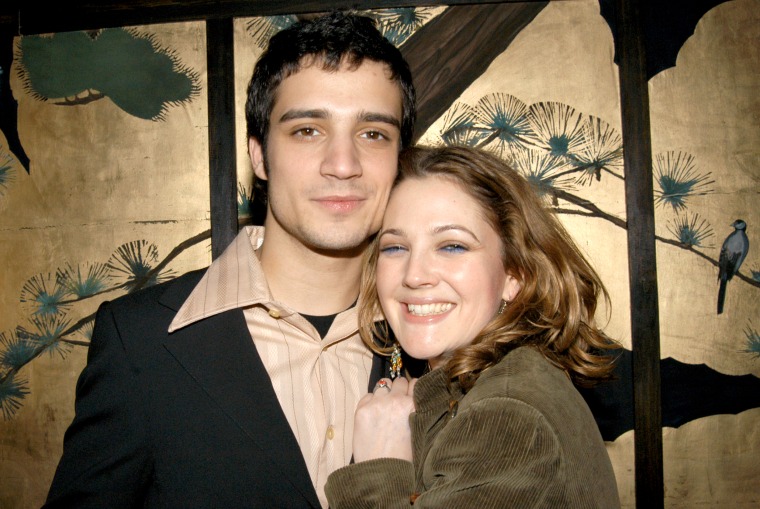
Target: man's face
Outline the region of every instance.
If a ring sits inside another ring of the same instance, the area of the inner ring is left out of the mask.
[[[402,111],[401,91],[396,83],[390,80],[384,64],[366,60],[356,69],[350,70],[344,66],[335,72],[324,71],[317,64],[306,67],[282,81],[277,91],[271,117],[265,159],[260,144],[254,139],[249,140],[249,148],[256,177],[268,180],[267,238],[284,235],[313,250],[344,251],[363,246],[369,236],[379,229],[391,186],[397,171],[397,159],[400,146],[400,123]]]

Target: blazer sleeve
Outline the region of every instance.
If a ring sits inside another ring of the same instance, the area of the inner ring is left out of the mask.
[[[434,439],[422,466],[415,464],[419,478],[416,482],[411,468],[402,468],[399,460],[381,459],[350,465],[332,474],[328,480],[328,495],[332,508],[410,508],[410,497],[414,498],[413,509],[467,507],[482,509],[509,507],[543,507],[552,506],[550,493],[557,485],[562,462],[560,449],[556,435],[541,414],[534,408],[522,402],[505,398],[489,398],[475,403],[469,408],[450,420]],[[403,475],[408,477],[402,480],[396,478]]]
[[[98,310],[86,365],[77,382],[74,420],[65,433],[63,452],[43,508],[121,508],[142,506],[141,498],[151,473],[151,467],[147,447],[145,412],[135,380],[134,369],[130,365],[112,313],[112,306],[105,302]]]

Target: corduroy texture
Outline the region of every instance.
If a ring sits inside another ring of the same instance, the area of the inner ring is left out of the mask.
[[[566,375],[531,348],[524,347],[511,352],[497,365],[484,372],[470,392],[463,397],[455,386],[450,394],[442,370],[436,370],[422,377],[415,388],[416,413],[410,417],[413,435],[414,464],[398,460],[382,459],[350,465],[333,473],[328,480],[326,491],[332,509],[353,508],[409,508],[416,492],[415,508],[475,508],[482,509],[506,507],[579,508],[617,509],[620,505],[614,473],[602,439],[591,412]],[[455,413],[449,411],[451,400],[459,400]]]

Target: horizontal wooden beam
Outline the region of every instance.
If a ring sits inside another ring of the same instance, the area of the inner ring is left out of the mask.
[[[296,2],[292,0],[159,0],[113,1],[73,1],[42,4],[38,1],[16,1],[4,2],[0,9],[0,24],[10,27],[19,34],[27,35],[80,30],[92,30],[106,28],[186,21],[198,21],[242,17],[323,12],[335,9],[371,9],[447,5],[509,3],[524,2],[524,0],[450,0],[446,1],[400,0],[375,0],[364,2],[340,0],[308,0]]]

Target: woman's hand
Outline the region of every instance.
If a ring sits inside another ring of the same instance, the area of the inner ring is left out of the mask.
[[[412,461],[411,431],[409,424],[409,416],[414,410],[413,391],[416,380],[409,381],[401,377],[392,382],[387,377],[380,380],[372,393],[366,395],[359,401],[355,415],[355,424],[353,442],[353,453],[355,462],[379,458],[396,458]]]

